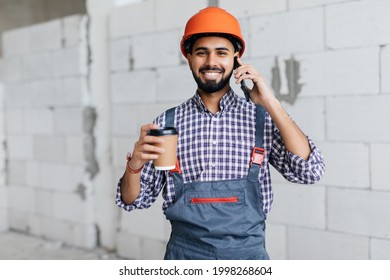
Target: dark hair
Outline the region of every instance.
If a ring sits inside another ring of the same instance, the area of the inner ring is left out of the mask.
[[[193,35],[184,41],[184,48],[186,53],[192,53],[192,49],[196,41],[197,40],[203,37],[209,37],[213,36],[222,37],[227,39],[233,44],[235,52],[240,52],[242,48],[241,42],[235,37],[229,34],[223,33],[202,33]]]

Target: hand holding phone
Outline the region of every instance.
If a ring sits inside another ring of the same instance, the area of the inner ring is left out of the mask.
[[[245,97],[247,101],[248,103],[250,99],[249,97],[249,93],[248,88],[246,85],[244,80],[241,80],[240,85],[241,83],[241,88],[244,93]],[[240,66],[241,66],[238,61],[238,59],[236,55],[234,58],[234,69],[236,69]]]

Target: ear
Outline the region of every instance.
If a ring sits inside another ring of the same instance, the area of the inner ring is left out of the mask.
[[[189,53],[187,53],[187,56],[186,56],[189,67],[191,68],[192,55]]]

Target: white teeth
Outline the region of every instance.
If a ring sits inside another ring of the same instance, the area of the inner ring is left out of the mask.
[[[206,74],[204,75],[210,78],[216,78],[219,74],[220,73],[212,72],[207,72],[203,73]]]

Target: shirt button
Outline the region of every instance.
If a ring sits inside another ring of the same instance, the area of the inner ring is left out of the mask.
[[[217,143],[216,139],[215,141],[214,139],[212,142],[213,145],[216,145]]]
[[[216,167],[216,163],[212,163],[211,166],[211,167],[215,168]]]

